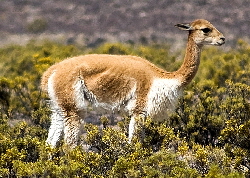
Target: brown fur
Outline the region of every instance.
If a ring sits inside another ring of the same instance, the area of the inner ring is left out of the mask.
[[[191,29],[189,31],[188,41],[185,55],[183,64],[182,65],[178,71],[174,72],[173,73],[174,77],[178,77],[182,79],[183,86],[185,86],[191,82],[197,72],[199,66],[201,49],[203,47],[204,43],[199,43],[199,41],[202,42],[206,40],[206,38],[212,38],[217,40],[217,41],[221,40],[221,43],[215,44],[212,45],[220,45],[224,44],[224,36],[209,22],[205,20],[201,19],[195,21],[190,24]],[[213,30],[206,35],[203,35],[201,29],[203,29],[204,28],[209,28]]]
[[[144,107],[143,103],[145,103],[144,99],[148,92],[151,82],[154,77],[161,77],[165,75],[167,78],[170,73],[164,71],[146,60],[139,57],[133,56],[111,55],[107,55],[88,55],[71,58],[54,65],[45,72],[42,78],[42,89],[47,92],[47,85],[48,77],[56,70],[56,75],[54,78],[55,84],[55,91],[57,94],[58,99],[60,99],[60,103],[63,108],[75,108],[72,94],[73,90],[72,86],[77,79],[84,79],[86,85],[89,91],[93,92],[94,95],[97,96],[98,100],[102,102],[107,102],[111,103],[117,101],[117,98],[121,98],[129,92],[136,81],[140,81],[137,91],[139,100],[137,102],[138,108],[135,109],[139,110]],[[138,69],[144,69],[139,72]]]
[[[99,54],[80,56],[68,59],[52,66],[46,71],[42,77],[41,86],[44,91],[48,91],[48,81],[52,74],[55,73],[53,80],[53,87],[58,105],[61,107],[65,117],[65,130],[66,142],[71,145],[75,145],[77,135],[73,132],[78,132],[80,121],[79,111],[76,105],[75,96],[75,89],[74,87],[77,81],[84,81],[84,84],[88,90],[93,93],[93,94],[99,102],[110,104],[120,101],[126,102],[127,96],[131,90],[136,84],[136,105],[132,112],[132,116],[137,116],[143,113],[147,102],[147,97],[152,84],[155,78],[170,79],[175,79],[181,82],[180,88],[182,88],[188,84],[193,78],[197,72],[200,61],[200,54],[202,46],[206,44],[219,45],[224,44],[225,37],[209,22],[205,20],[200,19],[188,24],[179,24],[177,25],[180,29],[189,31],[188,41],[184,61],[180,69],[174,72],[167,72],[144,59],[139,57],[127,55],[111,55]],[[209,29],[209,32],[206,32],[205,28]]]

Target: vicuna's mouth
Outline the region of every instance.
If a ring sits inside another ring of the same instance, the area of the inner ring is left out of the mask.
[[[220,41],[222,42],[218,42],[217,41],[216,46],[220,46],[226,43],[224,42],[226,41]]]

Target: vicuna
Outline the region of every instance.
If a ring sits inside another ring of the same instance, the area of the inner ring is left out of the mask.
[[[144,59],[136,56],[124,55],[105,55],[99,54],[87,55],[70,58],[52,66],[44,73],[41,83],[42,89],[47,92],[51,102],[52,118],[47,140],[47,144],[55,147],[63,134],[66,145],[73,147],[77,145],[80,128],[80,120],[86,116],[89,106],[100,112],[107,110],[114,112],[117,111],[122,111],[131,117],[129,128],[129,141],[131,141],[138,126],[137,118],[151,117],[154,121],[162,121],[161,114],[169,110],[173,110],[176,106],[178,99],[181,95],[184,87],[193,79],[199,67],[201,48],[205,45],[214,45],[219,46],[225,43],[225,37],[209,22],[202,19],[198,19],[189,24],[177,24],[176,27],[189,32],[184,62],[178,70],[173,72],[167,72]]]

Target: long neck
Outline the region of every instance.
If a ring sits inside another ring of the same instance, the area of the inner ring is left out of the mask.
[[[183,64],[182,65],[177,71],[173,72],[173,73],[175,77],[180,79],[183,86],[185,86],[188,84],[189,84],[196,74],[199,66],[200,60],[200,56],[202,45],[200,45],[200,46],[195,43],[192,36],[192,33],[190,33],[188,39],[187,48],[186,46],[186,51]]]

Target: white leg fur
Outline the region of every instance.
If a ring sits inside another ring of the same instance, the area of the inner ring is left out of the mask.
[[[134,134],[136,127],[135,129],[136,125],[136,122],[135,117],[131,117],[131,119],[129,125],[129,133],[128,140],[130,144],[132,141],[132,137],[133,139]]]
[[[145,115],[141,114],[140,115],[135,117],[136,116],[132,116],[129,124],[129,131],[128,142],[131,143],[133,138],[137,136],[136,135],[137,133],[139,137],[143,142],[143,140],[145,137],[145,132],[144,123],[146,118]],[[138,130],[139,129],[141,130]]]
[[[51,117],[52,121],[51,119],[51,125],[49,130],[48,137],[46,141],[46,143],[52,146],[52,147],[56,147],[56,146],[62,135],[62,134],[64,127],[64,118],[60,115],[61,114],[55,111],[53,111],[53,113]]]
[[[48,81],[48,93],[51,99],[51,103],[50,104],[52,109],[51,124],[46,142],[53,147],[55,147],[60,139],[60,136],[61,138],[64,127],[64,116],[62,110],[59,106],[57,102],[57,100],[54,89],[53,80],[54,74],[51,75]]]

